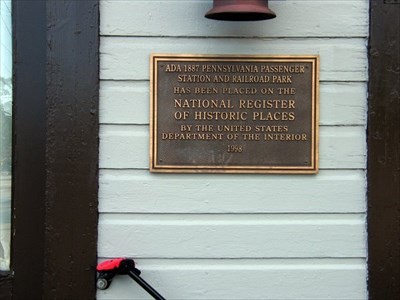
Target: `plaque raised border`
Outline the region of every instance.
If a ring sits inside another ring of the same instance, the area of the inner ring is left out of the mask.
[[[268,173],[291,174],[314,174],[318,172],[319,138],[319,55],[212,55],[190,54],[152,54],[150,64],[150,171],[164,173]]]

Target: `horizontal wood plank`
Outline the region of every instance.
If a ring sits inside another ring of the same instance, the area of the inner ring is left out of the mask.
[[[100,168],[122,168],[147,169],[149,166],[149,130],[148,126],[125,125],[102,125],[100,129]],[[339,126],[322,126],[320,129],[320,169],[327,169],[339,168],[350,169],[364,169],[366,152],[365,141],[365,130],[363,126],[353,126],[349,127]]]
[[[344,170],[340,171],[324,170],[315,176],[306,176],[288,175],[284,176],[274,175],[263,176],[257,175],[228,175],[220,174],[216,175],[208,174],[198,175],[176,174],[172,175],[160,174],[151,174],[145,170],[100,170],[99,212],[128,213],[270,213],[308,213],[312,212],[329,213],[352,213],[365,212],[365,196],[366,192],[365,183],[365,172],[361,170]]]
[[[114,80],[149,80],[150,53],[166,53],[227,54],[272,55],[284,55],[315,54],[320,55],[320,80],[325,81],[367,81],[367,54],[366,39],[362,38],[346,39],[337,38],[331,39],[314,38],[294,39],[242,39],[228,38],[220,39],[198,38],[174,38],[102,37],[100,45],[100,78]]]
[[[230,36],[241,37],[330,37],[365,37],[368,33],[368,1],[361,0],[331,1],[322,0],[318,1],[293,0],[279,1],[270,0],[269,6],[278,16],[274,19],[263,22],[220,22],[204,18],[205,13],[212,8],[212,0],[202,1],[121,1],[110,0],[108,1],[100,1],[100,7],[102,14],[100,31],[102,35],[155,36],[211,36],[226,37]]]
[[[250,300],[254,299],[265,300],[300,300],[304,299],[313,300],[363,300],[367,298],[365,277],[366,273],[365,260],[359,259],[312,260],[308,259],[273,260],[152,260],[134,259],[142,273],[142,277],[167,299],[203,299]],[[117,276],[108,290],[97,292],[97,299],[102,300],[135,299],[152,299],[148,294],[127,276]]]
[[[157,214],[153,215],[143,214],[101,214],[99,221],[99,256],[106,257],[114,256],[118,257],[123,256],[141,258],[283,258],[316,257],[320,258],[345,257],[365,257],[365,214],[334,215],[273,214],[229,215],[225,214],[215,215]]]
[[[149,124],[149,81],[102,81],[100,85],[100,123],[107,124]],[[365,125],[366,105],[366,84],[361,82],[351,83],[329,82],[322,82],[320,86],[320,125]]]

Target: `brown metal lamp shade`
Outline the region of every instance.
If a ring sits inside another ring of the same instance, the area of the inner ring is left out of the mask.
[[[217,20],[236,21],[254,21],[270,19],[275,18],[276,14],[268,8],[268,0],[213,0],[214,5],[212,9],[206,13],[205,17],[211,19]]]

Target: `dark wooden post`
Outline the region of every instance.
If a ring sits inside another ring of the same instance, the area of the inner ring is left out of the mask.
[[[43,299],[54,299],[60,297],[66,299],[95,299],[95,271],[97,252],[98,137],[99,61],[98,0],[66,1],[50,0],[47,4],[47,87],[46,198],[45,250],[44,254],[45,264]]]
[[[13,1],[14,68],[13,189],[12,251],[11,272],[0,277],[0,299],[95,299],[95,268],[97,261],[97,245],[98,135],[99,65],[99,13],[98,0],[73,1],[39,0],[35,1]]]
[[[368,135],[368,265],[368,277],[369,297],[374,300],[387,299],[397,299],[400,294],[400,82],[400,0],[388,0],[380,1],[370,0],[371,8],[369,62],[370,71],[369,88]]]

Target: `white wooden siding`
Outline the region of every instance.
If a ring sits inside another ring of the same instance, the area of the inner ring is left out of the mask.
[[[260,22],[221,22],[204,19],[203,15],[212,5],[212,0],[159,0],[143,1],[111,0],[101,1],[100,94],[100,160],[99,207],[100,214],[98,254],[100,260],[121,256],[133,257],[142,271],[142,276],[168,299],[279,299],[292,300],[309,299],[356,300],[367,299],[366,283],[365,182],[366,144],[365,139],[366,111],[368,8],[368,0],[305,0],[269,1],[269,7],[277,13],[277,19]],[[149,53],[251,54],[319,54],[321,62],[320,79],[320,171],[317,175],[196,174],[149,174]],[[98,299],[152,299],[129,278],[117,277],[107,291],[98,291]]]
[[[159,0],[141,1],[112,0],[106,1],[101,2],[101,34],[115,36],[170,36],[221,37],[232,36],[255,37],[365,37],[368,32],[368,1],[362,0],[275,0],[270,0],[269,7],[277,14],[277,18],[264,22],[216,22],[202,17],[212,6],[212,0]]]
[[[166,259],[141,259],[140,262],[143,278],[149,278],[156,287],[166,295],[173,295],[169,299],[200,299],[209,300],[213,299],[238,300],[266,299],[283,300],[293,299],[298,300],[308,299],[321,300],[361,300],[367,297],[359,291],[365,290],[364,278],[366,277],[365,262],[361,259],[258,259],[254,260],[242,259],[237,260],[233,259],[195,259],[191,260],[183,259],[170,260]],[[138,285],[134,284],[130,278],[120,277],[113,282],[109,290],[99,294],[99,299],[152,299]]]
[[[127,125],[101,125],[100,137],[102,141],[100,145],[100,167],[113,169],[117,168],[142,169],[148,168],[149,164],[149,141],[149,130],[148,126]],[[361,169],[365,167],[365,129],[361,126],[351,126],[347,128],[330,126],[320,126],[320,152],[324,154],[320,158],[320,169],[337,169],[344,168]]]
[[[100,75],[102,79],[119,80],[149,80],[149,54],[153,52],[176,53],[195,53],[242,54],[320,54],[320,81],[365,81],[367,77],[367,67],[365,59],[367,54],[366,40],[361,38],[345,39],[340,38],[318,39],[311,38],[293,39],[262,39],[226,38],[222,39],[186,38],[144,38],[102,37],[101,42],[101,56]]]
[[[226,214],[244,213],[248,214],[289,213],[364,213],[366,209],[365,204],[365,175],[363,170],[321,170],[317,176],[277,175],[265,176],[253,175],[237,175],[233,176],[224,174],[212,175],[199,175],[191,176],[180,174],[169,176],[162,174],[149,174],[148,170],[122,169],[102,169],[100,175],[100,198],[99,209],[101,213],[142,213],[146,214],[177,213],[211,213]]]
[[[100,122],[103,124],[129,124],[144,125],[149,124],[149,82],[137,80],[133,81],[124,81],[102,80],[100,90]],[[320,125],[357,125],[364,126],[366,113],[365,109],[366,87],[365,82],[321,82],[320,87]]]
[[[101,232],[109,238],[105,240],[100,240],[99,255],[103,257],[118,256],[134,256],[138,258],[156,258],[160,257],[171,258],[272,258],[327,257],[363,257],[365,250],[364,243],[364,217],[357,215],[312,215],[281,214],[265,215],[261,214],[243,215],[222,214],[204,215],[167,214],[155,215],[127,214],[102,215],[100,226]],[[114,246],[118,244],[118,249]]]

